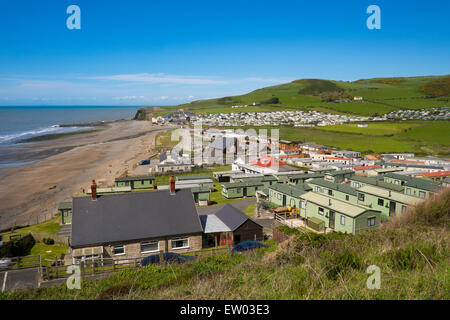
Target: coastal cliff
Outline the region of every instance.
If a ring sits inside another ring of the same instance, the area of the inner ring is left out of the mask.
[[[153,116],[152,112],[153,112],[155,108],[151,107],[142,107],[140,108],[139,108],[134,117],[133,120],[147,120],[151,121]]]

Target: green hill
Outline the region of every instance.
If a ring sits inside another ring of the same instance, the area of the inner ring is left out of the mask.
[[[280,244],[271,243],[270,247],[239,255],[209,257],[183,265],[159,266],[150,266],[132,270],[124,270],[102,280],[82,281],[82,290],[68,290],[65,285],[22,291],[0,292],[0,299],[184,299],[188,300],[219,299],[445,299],[449,299],[449,254],[450,190],[449,189],[375,230],[357,235],[334,233],[323,235],[306,233],[280,226],[281,231],[292,236]],[[369,275],[366,271],[371,264],[380,267],[381,285],[379,290],[369,290],[366,285]]]
[[[243,95],[196,101],[190,103],[172,107],[162,108],[156,113],[160,115],[179,108],[198,113],[206,112],[211,113],[244,112],[290,110],[314,110],[335,113],[342,113],[368,116],[387,113],[393,110],[402,109],[418,109],[432,107],[448,106],[450,97],[450,75],[443,76],[410,77],[398,78],[384,78],[364,79],[351,82],[314,79],[302,79],[279,85],[262,88]],[[249,105],[249,107],[240,109],[232,109],[231,105]],[[363,96],[364,102],[353,101],[354,96]]]

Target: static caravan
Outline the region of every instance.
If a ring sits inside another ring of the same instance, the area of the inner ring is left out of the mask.
[[[226,198],[230,199],[231,198],[239,198],[251,196],[255,196],[257,190],[262,190],[265,188],[263,183],[259,181],[253,182],[240,182],[225,184],[222,185],[222,195]]]
[[[381,221],[381,215],[379,211],[364,206],[352,204],[347,202],[328,197],[323,195],[312,192],[308,192],[301,196],[302,208],[300,211],[300,216],[308,221],[309,220],[313,221],[314,225],[318,225],[318,220],[323,221],[323,226],[331,229],[334,231],[354,234],[374,229],[380,225]],[[312,226],[309,222],[308,226]]]
[[[155,177],[153,176],[125,176],[127,177],[116,178],[115,181],[115,186],[118,187],[131,187],[131,189],[149,189],[153,188],[153,184],[155,183]]]

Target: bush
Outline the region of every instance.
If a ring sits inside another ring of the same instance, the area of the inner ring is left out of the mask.
[[[29,255],[33,246],[35,245],[35,240],[30,233],[20,239],[7,242],[2,246],[0,248],[0,258],[5,257],[13,257]]]
[[[54,239],[50,238],[43,238],[43,243],[47,245],[53,245],[55,243]]]
[[[387,252],[384,256],[384,260],[386,260],[391,267],[396,270],[408,270],[421,269],[428,263],[432,264],[441,258],[441,256],[439,253],[437,245],[429,242],[425,242],[421,243],[409,244],[405,247],[393,249]]]
[[[336,279],[339,274],[346,270],[350,269],[361,270],[363,267],[363,260],[361,256],[357,253],[347,248],[337,253],[323,252],[326,267],[329,269],[327,273],[327,277],[331,279]]]

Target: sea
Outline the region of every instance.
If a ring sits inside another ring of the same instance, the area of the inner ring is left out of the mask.
[[[25,107],[16,106],[12,107],[0,107],[0,169],[3,168],[19,166],[29,163],[33,161],[16,161],[11,155],[11,149],[26,143],[21,143],[22,140],[44,135],[49,134],[57,134],[71,132],[81,130],[85,130],[87,126],[77,126],[77,124],[82,124],[103,121],[111,121],[123,119],[132,119],[135,115],[139,107],[135,106],[65,106]]]

